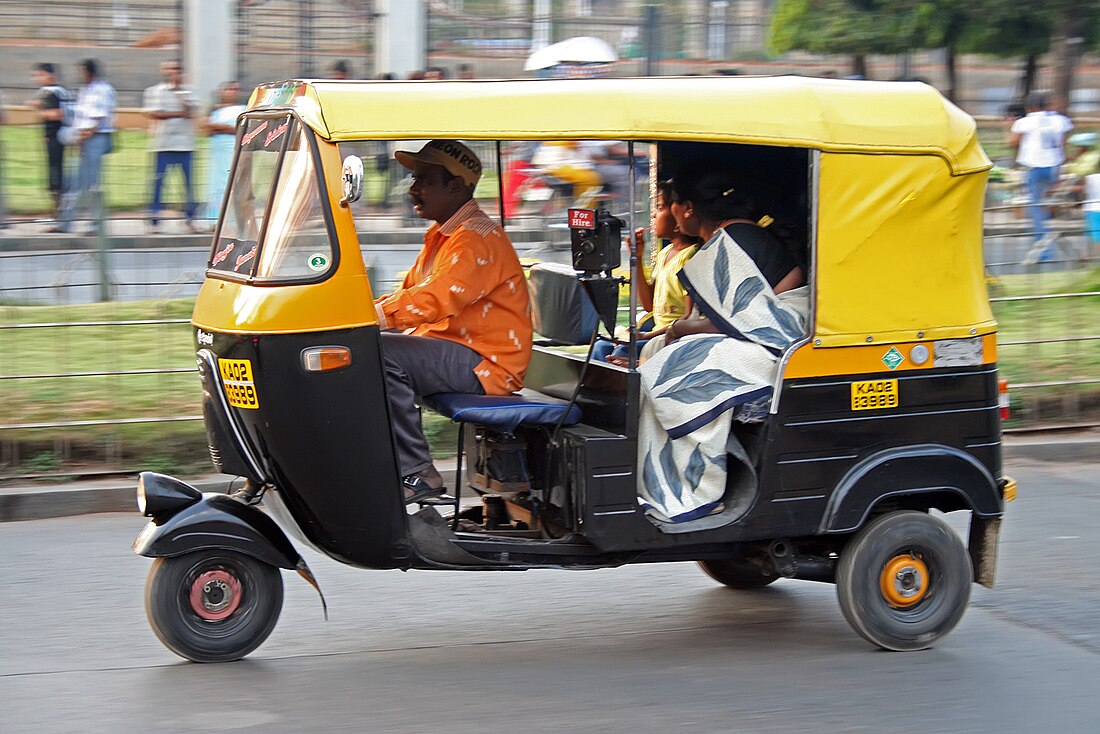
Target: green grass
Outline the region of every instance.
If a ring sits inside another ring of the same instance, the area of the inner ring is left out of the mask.
[[[46,188],[46,168],[44,144],[38,127],[18,127],[0,127],[0,142],[3,158],[3,187],[6,205],[12,214],[37,214],[50,210],[50,201]],[[153,168],[153,154],[147,150],[148,136],[144,131],[122,130],[115,134],[115,150],[104,159],[103,184],[107,207],[116,210],[142,210],[150,202]],[[195,199],[203,201],[207,183],[208,140],[200,137],[197,141],[196,160],[193,166]],[[176,172],[170,173],[165,185],[164,201],[177,203],[184,201],[182,177]],[[66,166],[75,165],[76,155],[71,149],[66,151]]]
[[[144,324],[136,325],[80,325],[0,330],[0,375],[32,375],[152,369],[185,369],[183,373],[32,378],[4,380],[4,400],[0,401],[0,425],[21,425],[52,422],[194,416],[201,415],[201,386],[196,372],[191,331],[189,324]],[[0,433],[0,438],[20,442],[20,471],[30,473],[51,472],[113,453],[124,465],[189,472],[210,470],[202,424],[193,422],[12,430]],[[63,306],[0,306],[0,325],[189,319],[194,299],[167,300]],[[435,456],[453,456],[457,430],[449,420],[425,411],[424,427]]]
[[[1037,301],[999,302],[993,304],[994,314],[999,323],[999,368],[1009,383],[1043,382],[1100,378],[1100,341],[1013,345],[1004,343],[1014,341],[1100,335],[1100,296]],[[1065,293],[1100,292],[1100,267],[1084,272],[1001,276],[994,288],[996,296],[1050,295]],[[1095,385],[1090,390],[1100,389]]]
[[[174,374],[55,377],[5,381],[5,400],[0,401],[0,424],[135,417],[197,415],[199,411],[199,385],[195,372],[191,331],[187,323],[116,326],[72,326],[0,330],[0,373],[9,375],[183,368],[188,372]],[[1092,297],[997,303],[993,306],[1001,342],[1040,338],[1057,338],[1097,332],[1100,321],[1100,296]],[[193,304],[192,298],[73,306],[0,306],[0,325],[189,319]],[[1001,347],[1001,368],[1012,382],[1024,382],[1095,377],[1100,375],[1100,342],[1069,342]],[[997,279],[996,292],[1004,296],[1100,291],[1100,267],[1089,272],[1004,276]],[[440,448],[450,451],[449,434]]]

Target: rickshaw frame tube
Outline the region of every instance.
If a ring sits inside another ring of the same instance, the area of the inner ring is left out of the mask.
[[[133,552],[146,557],[173,557],[200,550],[212,549],[237,551],[273,566],[293,570],[302,562],[301,557],[276,522],[265,513],[230,496],[217,493],[203,493],[200,501],[173,514],[157,516],[143,529],[132,546]]]
[[[830,497],[822,518],[819,533],[851,532],[860,528],[875,505],[887,499],[913,495],[945,495],[950,498],[931,505],[943,511],[970,509],[978,518],[992,518],[1002,516],[1004,503],[995,480],[987,468],[971,455],[959,449],[944,445],[925,444],[884,450],[869,456],[851,468],[838,484]]]

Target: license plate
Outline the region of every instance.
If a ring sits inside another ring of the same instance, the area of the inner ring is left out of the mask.
[[[230,405],[234,407],[248,409],[255,409],[259,407],[258,398],[253,379],[253,371],[249,360],[231,360],[218,358],[218,365],[227,399]]]
[[[896,408],[899,404],[897,379],[853,382],[851,386],[851,410],[866,410]]]

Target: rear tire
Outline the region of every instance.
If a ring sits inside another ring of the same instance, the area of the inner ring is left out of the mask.
[[[176,557],[155,559],[148,576],[145,592],[146,613],[153,631],[163,644],[178,655],[194,662],[225,662],[240,659],[256,649],[270,634],[278,620],[283,600],[283,584],[279,569],[240,553],[226,550],[204,550]]]
[[[855,535],[840,555],[836,576],[838,598],[843,615],[857,633],[877,646],[894,651],[913,651],[928,648],[951,631],[961,619],[968,603],[973,574],[969,556],[959,537],[941,520],[917,511],[898,511],[876,518]]]
[[[700,568],[709,576],[716,581],[730,588],[737,589],[755,589],[762,588],[774,582],[779,578],[779,574],[767,572],[759,566],[752,563],[744,556],[731,557],[733,558],[697,562]]]

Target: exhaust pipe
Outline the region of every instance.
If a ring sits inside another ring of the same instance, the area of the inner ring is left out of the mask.
[[[837,559],[821,556],[797,555],[795,546],[787,539],[774,540],[767,549],[777,573],[786,578],[790,578],[830,583],[835,583],[835,569]]]

